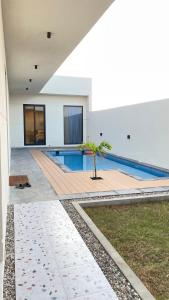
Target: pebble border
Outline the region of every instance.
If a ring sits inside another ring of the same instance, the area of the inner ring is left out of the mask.
[[[3,299],[6,300],[16,300],[15,285],[15,254],[14,235],[14,206],[12,205],[8,205],[7,210],[7,216],[6,235],[6,244],[5,242],[6,250],[6,255],[4,273],[3,292]]]

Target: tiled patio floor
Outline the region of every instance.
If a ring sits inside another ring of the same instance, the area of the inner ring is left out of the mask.
[[[14,223],[15,225],[15,267],[16,289],[16,299],[19,300],[70,300],[114,300],[118,299],[112,289],[99,267],[68,216],[60,202],[56,200],[57,201],[40,202],[24,204],[17,204],[14,209],[15,217]]]
[[[23,174],[27,175],[29,180],[31,184],[31,188],[26,188],[22,190],[17,189],[14,187],[10,187],[10,203],[17,203],[41,201],[53,200],[57,198],[56,192],[53,190],[50,184],[40,168],[32,157],[32,156],[29,150],[25,149],[16,149],[11,151],[11,175],[18,175]]]
[[[39,150],[32,150],[31,152],[33,157],[36,161],[48,179],[54,189],[58,195],[63,195],[80,193],[93,192],[107,191],[116,190],[122,190],[144,188],[165,186],[169,186],[169,179],[157,180],[151,180],[141,181],[126,175],[120,172],[116,171],[98,171],[99,176],[103,177],[104,180],[93,181],[89,178],[92,176],[92,172],[84,172],[66,173],[58,166]]]

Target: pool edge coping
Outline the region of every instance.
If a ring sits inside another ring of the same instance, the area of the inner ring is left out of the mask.
[[[84,201],[71,202],[73,206],[79,214],[104,248],[106,251],[116,264],[127,279],[131,284],[135,290],[143,300],[155,300],[155,298],[146,287],[144,284],[135,273],[129,266],[114,247],[111,244],[105,236],[86,213],[83,208],[88,207],[106,205],[117,205],[128,204],[152,201],[150,202],[169,200],[169,195],[159,196],[151,195],[151,196],[141,197],[136,199],[127,197],[110,199]]]

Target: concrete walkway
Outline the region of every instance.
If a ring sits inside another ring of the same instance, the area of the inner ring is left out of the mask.
[[[10,190],[10,202],[11,204],[32,202],[38,201],[42,201],[53,200],[57,198],[56,194],[49,183],[46,177],[41,170],[33,158],[29,150],[27,149],[17,149],[11,151],[11,175],[28,175],[29,180],[31,184],[31,188],[26,188],[23,190],[16,189],[15,187],[11,187]]]
[[[10,203],[14,203],[15,249],[16,300],[71,300],[75,299],[80,300],[117,300],[116,296],[104,275],[99,267],[58,199],[58,197],[49,184],[45,176],[32,157],[28,150],[12,150],[11,175],[23,174],[28,175],[32,187],[22,190],[18,190],[14,187],[10,188],[11,194]]]

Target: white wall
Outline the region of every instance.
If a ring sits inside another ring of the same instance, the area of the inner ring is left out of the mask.
[[[91,79],[87,78],[82,78],[78,77],[58,76],[55,75],[50,78],[50,79],[46,84],[41,91],[41,93],[49,94],[66,95],[72,95],[85,96],[89,96],[91,93]]]
[[[39,95],[16,95],[10,96],[10,108],[9,106],[10,114],[10,129],[11,143],[11,147],[24,147],[24,127],[23,108],[23,104],[44,104],[46,109],[46,146],[64,146],[64,129],[63,106],[66,105],[78,105],[83,106],[83,125],[84,133],[83,131],[84,142],[86,139],[86,131],[87,131],[86,127],[87,121],[86,122],[87,114],[88,98],[86,97],[78,96],[48,95]]]
[[[5,55],[4,39],[3,30],[2,18],[1,7],[1,0],[0,3],[0,261],[2,261],[4,256],[5,233],[6,229],[6,211],[8,199],[8,193],[9,159],[8,134],[8,94],[7,79],[5,73],[6,66]]]
[[[158,101],[128,106],[119,108],[100,111],[92,112],[89,113],[88,139],[92,141],[99,142],[106,139],[112,146],[112,153],[134,159],[152,164],[166,168],[169,168],[169,100]],[[131,140],[127,139],[127,134],[131,134]],[[104,134],[101,138],[99,134],[101,132]]]

